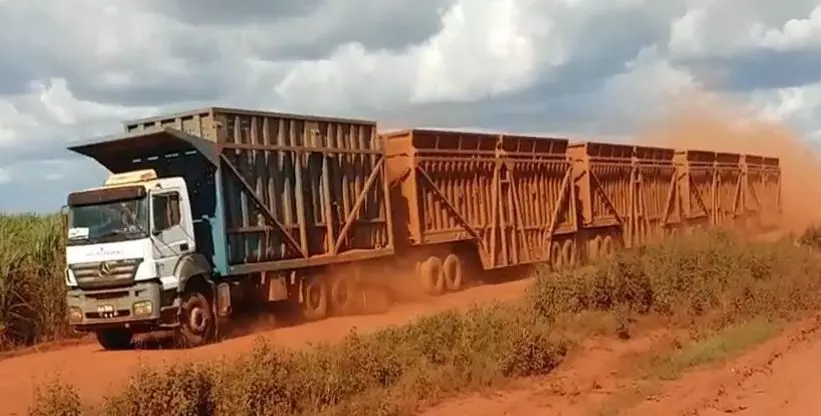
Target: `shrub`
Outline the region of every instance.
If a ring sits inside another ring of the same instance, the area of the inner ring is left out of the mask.
[[[807,228],[801,235],[798,239],[798,243],[811,248],[817,250],[821,249],[821,226],[814,225]]]
[[[20,215],[16,216],[0,215],[0,289],[0,350],[21,345],[30,345],[35,343],[60,337],[68,333],[68,327],[65,315],[65,285],[63,275],[65,261],[62,223],[59,216]]]
[[[594,268],[565,271],[555,275],[544,273],[540,275],[527,295],[528,303],[536,313],[549,319],[587,309],[642,314],[653,312],[672,319],[688,321],[707,315],[715,315],[719,320],[732,322],[762,315],[773,318],[783,318],[793,313],[818,306],[819,298],[815,294],[821,287],[821,269],[810,253],[783,242],[755,242],[743,241],[729,234],[716,231],[684,239],[676,239],[665,243],[622,252]]]
[[[78,393],[70,386],[64,383],[56,381],[53,381],[37,388],[35,392],[35,406],[31,408],[29,412],[31,416],[79,416],[83,414],[83,408]]]

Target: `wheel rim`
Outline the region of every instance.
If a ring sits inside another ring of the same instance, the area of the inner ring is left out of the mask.
[[[188,327],[194,332],[199,334],[204,333],[207,327],[208,323],[208,319],[207,312],[203,308],[198,305],[192,307],[189,313]]]

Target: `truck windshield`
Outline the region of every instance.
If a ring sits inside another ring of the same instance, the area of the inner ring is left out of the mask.
[[[149,225],[148,198],[144,198],[91,205],[74,206],[70,208],[68,218],[69,225],[68,236],[68,245],[95,244],[105,242],[146,238]]]

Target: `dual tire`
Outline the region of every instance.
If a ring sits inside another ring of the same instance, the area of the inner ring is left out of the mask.
[[[457,255],[450,254],[443,260],[435,256],[429,257],[418,265],[417,274],[421,282],[423,289],[427,295],[434,296],[439,296],[446,292],[455,292],[461,290],[463,283],[463,269],[461,261]]]
[[[352,276],[343,275],[329,279],[318,276],[306,278],[303,288],[303,301],[301,306],[303,318],[307,321],[318,321],[326,318],[332,313],[343,315],[356,312],[361,303],[362,294],[356,279]]]

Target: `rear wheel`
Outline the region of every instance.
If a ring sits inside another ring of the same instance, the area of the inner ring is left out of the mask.
[[[606,235],[603,239],[601,245],[600,251],[601,255],[605,258],[610,258],[614,255],[615,251],[615,243],[613,237],[610,235]]]
[[[563,268],[564,264],[562,252],[562,245],[557,241],[552,241],[551,246],[550,259],[553,270],[559,270]]]
[[[331,308],[335,314],[346,314],[354,312],[356,308],[358,291],[353,277],[349,276],[341,276],[334,278],[331,284],[330,294]]]
[[[132,347],[132,336],[133,334],[131,330],[118,328],[116,329],[104,329],[95,331],[95,335],[98,342],[105,350],[124,350]]]
[[[577,265],[577,255],[574,241],[572,239],[568,239],[563,242],[562,248],[562,256],[564,264],[568,267],[572,268]]]
[[[176,340],[177,344],[183,347],[191,348],[198,347],[213,341],[216,331],[215,332],[216,325],[213,310],[207,296],[197,291],[190,291],[183,294],[179,316],[180,324],[176,332]]]
[[[320,277],[310,277],[305,280],[304,285],[303,302],[302,309],[304,318],[309,321],[315,321],[323,319],[328,316],[329,309],[328,288],[324,279]]]
[[[590,262],[594,262],[598,260],[602,257],[602,237],[598,235],[591,239],[588,243],[588,259]]]
[[[431,256],[420,265],[418,269],[419,277],[426,294],[433,296],[439,296],[444,292],[445,282],[442,261],[437,257]]]
[[[462,271],[462,266],[459,257],[453,254],[449,254],[445,259],[443,266],[444,279],[447,290],[453,292],[461,290],[463,280]]]

